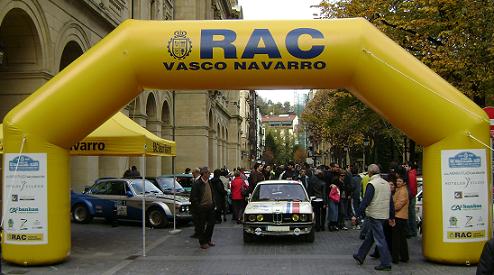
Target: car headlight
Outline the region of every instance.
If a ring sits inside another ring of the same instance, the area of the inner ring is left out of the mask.
[[[298,214],[293,214],[292,216],[292,220],[295,222],[299,221],[300,217]]]
[[[304,214],[303,213],[300,217],[300,220],[304,222],[308,220],[308,215]]]
[[[254,222],[256,218],[256,216],[251,214],[251,215],[248,216],[248,220],[252,222]]]
[[[262,214],[258,214],[256,217],[257,221],[261,222],[262,220],[263,222],[264,218]]]

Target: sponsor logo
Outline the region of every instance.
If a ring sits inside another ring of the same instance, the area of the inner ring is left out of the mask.
[[[17,202],[19,199],[18,195],[16,194],[12,194],[11,199],[12,201]]]
[[[175,31],[174,36],[168,40],[168,47],[167,45],[169,55],[176,59],[183,59],[187,57],[190,53],[192,50],[192,41],[187,36],[187,32],[185,31]]]
[[[171,153],[171,146],[166,145],[162,145],[158,143],[154,142],[153,143],[153,152],[158,153],[172,154]]]
[[[461,152],[454,156],[449,158],[449,163],[448,163],[450,168],[477,168],[481,167],[481,158],[471,152]]]
[[[179,60],[184,59],[191,53],[192,49],[192,44],[191,40],[187,36],[187,32],[185,31],[179,30],[174,32],[174,36],[168,41],[168,46],[167,46],[169,54],[174,58]]]
[[[104,142],[79,142],[77,143],[71,147],[71,150],[76,151],[104,151],[106,146]]]
[[[35,199],[35,197],[33,196],[20,196],[19,199],[21,201],[34,201]]]
[[[473,216],[466,216],[465,228],[466,227],[473,227],[473,224],[471,223],[473,219]]]
[[[454,211],[471,210],[479,210],[483,207],[482,206],[481,204],[476,204],[472,203],[474,204],[453,204],[450,209]]]
[[[479,194],[477,193],[464,193],[464,198],[478,198],[479,196]]]
[[[201,29],[199,48],[200,61],[184,62],[162,62],[166,71],[196,71],[223,70],[227,69],[252,71],[269,70],[321,70],[326,68],[326,62],[322,60],[313,60],[321,55],[325,49],[325,37],[319,30],[311,28],[296,28],[288,32],[281,46],[276,42],[269,29],[253,29],[244,48],[240,48],[236,41],[238,33],[229,29]],[[192,53],[192,41],[187,36],[187,31],[177,30],[168,42],[167,48],[170,56],[177,60],[184,60]],[[217,62],[211,61],[216,54],[230,62]],[[311,40],[309,45],[300,45],[301,36]],[[257,55],[269,60],[259,61],[253,60]],[[283,57],[280,48],[286,48],[288,55]],[[283,58],[292,60],[281,60]]]
[[[39,233],[35,234],[22,234],[8,233],[7,236],[7,240],[14,241],[42,241],[43,239],[43,234]]]
[[[39,212],[39,208],[35,207],[12,207],[9,209],[9,213],[21,213],[26,214],[33,213],[37,213]]]
[[[447,238],[450,239],[458,239],[456,240],[463,239],[472,239],[483,238],[487,235],[486,234],[485,230],[481,230],[479,231],[448,231],[447,234]]]
[[[457,225],[458,219],[455,217],[453,216],[449,218],[449,222],[451,227],[456,227]]]
[[[43,226],[42,226],[40,221],[38,220],[34,220],[34,222],[32,224],[32,229],[43,229]]]
[[[28,220],[23,218],[19,220],[21,220],[21,223],[19,227],[19,230],[27,230],[29,229],[25,226]]]
[[[485,182],[481,179],[473,179],[473,178],[469,176],[465,176],[467,177],[464,177],[464,180],[446,181],[445,180],[444,185],[449,186],[465,186],[462,188],[466,189],[471,186],[474,185],[483,185]]]
[[[13,160],[9,161],[9,171],[39,171],[39,161],[35,161],[30,157],[25,155],[21,155],[14,158]]]
[[[8,228],[11,229],[13,228],[14,224],[14,223],[13,219],[9,218],[8,221]]]
[[[463,192],[459,191],[455,191],[457,192],[454,192],[454,199],[462,199],[463,197]]]

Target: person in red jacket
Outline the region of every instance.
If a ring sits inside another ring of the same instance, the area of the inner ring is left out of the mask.
[[[406,163],[402,166],[407,170],[408,181],[409,203],[409,209],[408,214],[409,212],[408,223],[408,233],[407,237],[417,237],[416,209],[416,205],[417,185],[417,166],[414,162],[413,164]]]
[[[239,223],[241,222],[241,219],[245,203],[245,199],[243,194],[246,193],[244,190],[248,190],[248,186],[242,178],[239,170],[236,170],[234,174],[234,178],[231,183],[231,195],[233,211],[232,216],[232,220],[236,220],[238,224]]]

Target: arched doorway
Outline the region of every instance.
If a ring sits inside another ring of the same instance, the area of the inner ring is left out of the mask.
[[[64,47],[60,61],[59,70],[61,71],[76,59],[83,54],[83,50],[82,49],[78,43],[74,41],[70,41]]]
[[[26,79],[26,71],[33,72],[41,71],[43,67],[42,61],[43,57],[40,41],[40,36],[30,16],[23,10],[18,8],[14,8],[7,13],[0,25],[0,47],[4,53],[1,60],[0,69],[0,119],[2,121],[7,112],[28,96],[40,85],[32,74]],[[13,87],[23,87],[16,90]],[[46,81],[45,77],[42,82]]]
[[[158,136],[162,136],[162,124],[158,116],[158,110],[157,101],[155,96],[153,92],[149,92],[146,103],[146,118],[147,116],[146,123],[145,128],[146,128],[153,133]],[[146,169],[146,175],[151,176],[157,176],[161,175],[162,164],[161,161],[162,157],[151,156],[153,157],[146,157],[146,167],[141,169],[143,170]]]
[[[210,109],[208,117],[208,137],[209,135],[208,142],[208,165],[210,168],[214,167],[215,151],[214,147],[215,139],[215,131],[212,108]]]
[[[216,129],[216,138],[217,142],[216,147],[216,152],[217,160],[215,166],[211,167],[211,169],[216,169],[220,167],[221,167],[222,160],[221,155],[222,157],[221,147],[222,149],[222,143],[221,128],[219,123],[218,122]]]
[[[161,110],[161,135],[164,139],[173,140],[174,138],[173,133],[172,133],[174,125],[172,125],[172,114],[167,100],[166,99],[163,103]],[[162,166],[161,170],[162,174],[171,174],[172,172],[172,158],[168,157],[162,157],[161,160],[162,164],[160,165]],[[175,171],[179,173],[183,171]]]

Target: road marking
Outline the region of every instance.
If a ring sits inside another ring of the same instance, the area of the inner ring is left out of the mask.
[[[102,273],[102,275],[110,275],[114,274],[123,269],[128,265],[134,261],[138,259],[143,259],[144,257],[135,257],[137,258],[135,258],[131,260],[127,259],[122,261],[116,265],[106,271],[107,272]],[[149,251],[154,249],[155,248],[159,245],[160,245],[173,235],[167,235],[163,237],[154,242],[150,245],[146,247],[146,253],[147,255]],[[147,256],[145,257],[145,258],[149,257]]]

